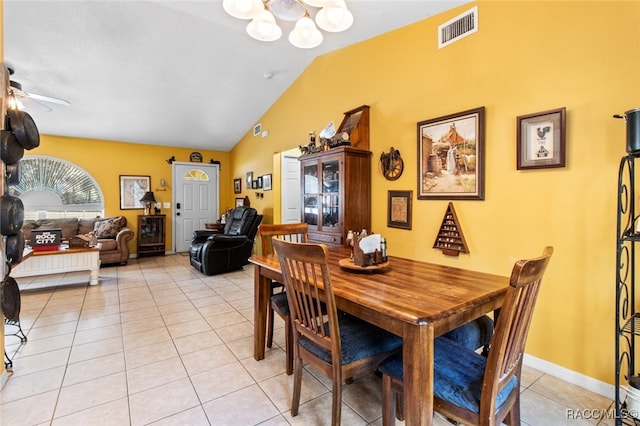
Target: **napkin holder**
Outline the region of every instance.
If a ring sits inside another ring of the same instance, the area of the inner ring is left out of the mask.
[[[352,244],[353,244],[353,263],[358,266],[363,267],[371,266],[383,263],[381,251],[379,249],[375,249],[374,252],[368,253],[364,253],[360,246],[360,240],[366,237],[366,235],[362,236],[359,234],[355,234]]]

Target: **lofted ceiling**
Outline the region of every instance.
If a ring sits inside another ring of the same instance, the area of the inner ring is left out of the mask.
[[[247,133],[267,110],[317,56],[418,21],[467,2],[451,0],[346,0],[354,16],[354,25],[344,33],[324,33],[324,42],[318,47],[307,51],[289,45],[287,35],[293,25],[284,22],[282,39],[267,43],[254,40],[245,33],[246,22],[227,15],[222,8],[222,1],[110,0],[33,1],[25,0],[3,0],[4,61],[15,69],[12,79],[22,84],[24,91],[69,100],[71,107],[48,103],[51,112],[37,104],[27,109],[34,119],[41,134],[228,151]]]

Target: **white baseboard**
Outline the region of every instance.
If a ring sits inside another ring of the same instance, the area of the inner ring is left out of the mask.
[[[584,388],[585,389],[598,394],[602,396],[614,400],[615,390],[613,385],[600,381],[585,375],[554,364],[524,353],[523,364],[558,378],[567,382]]]

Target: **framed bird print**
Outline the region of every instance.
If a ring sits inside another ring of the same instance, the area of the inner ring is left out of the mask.
[[[516,117],[517,118],[517,170],[565,167],[566,125],[566,107]]]

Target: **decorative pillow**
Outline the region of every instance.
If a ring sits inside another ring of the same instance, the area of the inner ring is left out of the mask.
[[[117,217],[101,220],[95,222],[94,228],[97,238],[115,238],[120,230],[126,225],[125,218],[121,216]]]

